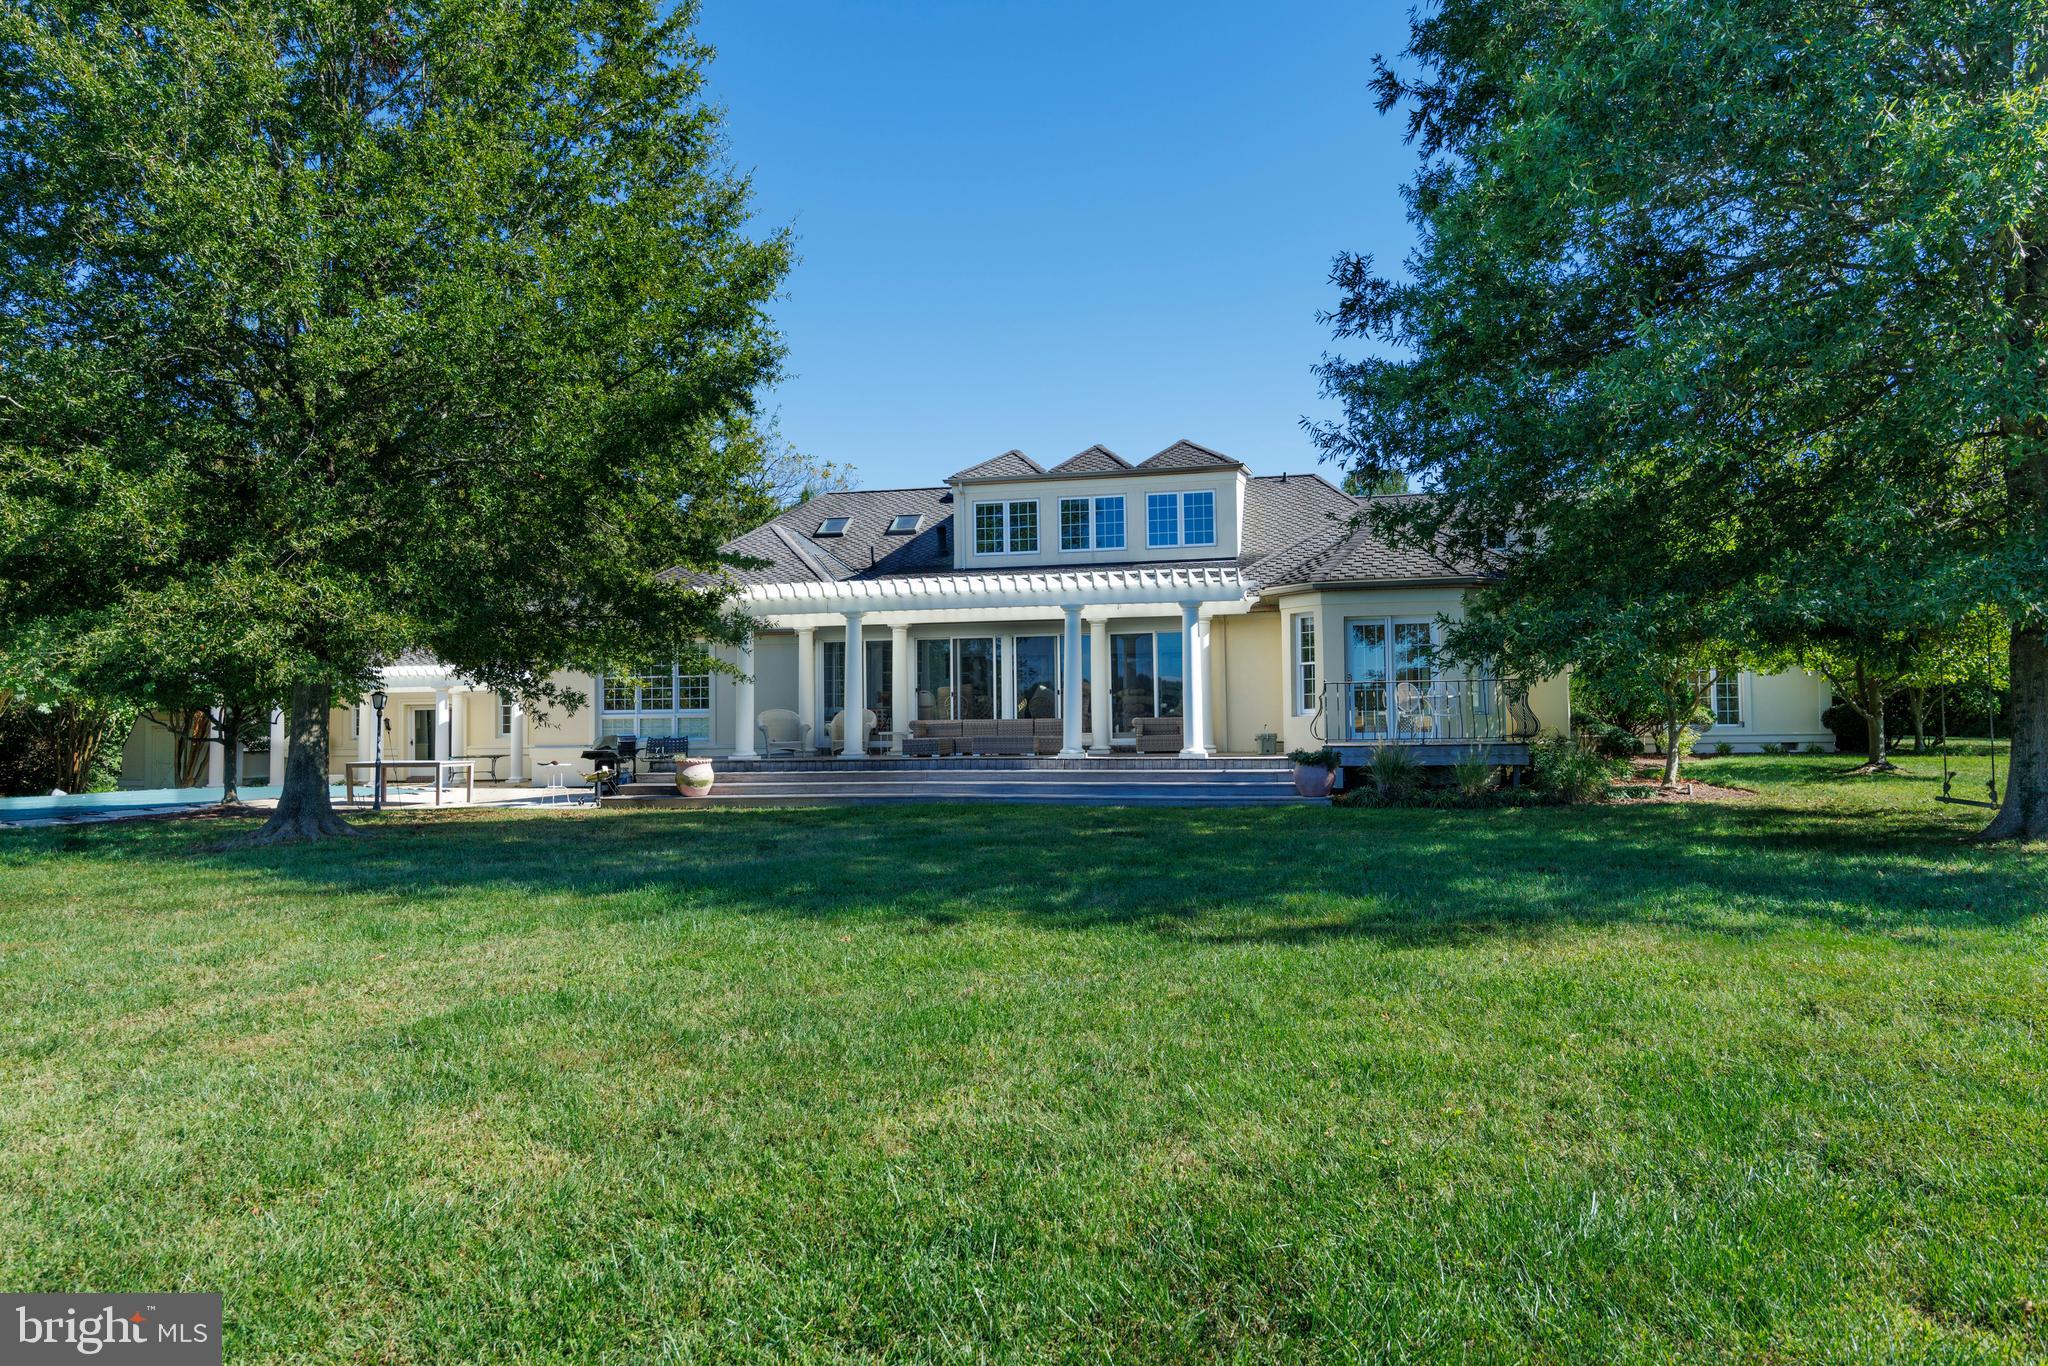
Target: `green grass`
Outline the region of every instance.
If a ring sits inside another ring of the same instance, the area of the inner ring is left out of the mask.
[[[224,1291],[230,1360],[615,1361],[810,1356],[972,1357],[1959,1360],[2048,1357],[2048,856],[1964,842],[1983,812],[1935,805],[1928,761],[1903,779],[1839,779],[1853,759],[1804,757],[1705,760],[1699,777],[1761,789],[1743,803],[1486,812],[952,808],[392,815],[363,840],[297,851],[209,852],[223,826],[172,821],[0,837],[0,1288]]]

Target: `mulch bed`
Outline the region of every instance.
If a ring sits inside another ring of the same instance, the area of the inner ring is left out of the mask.
[[[1679,784],[1672,788],[1661,787],[1662,759],[1634,761],[1632,776],[1616,781],[1615,787],[1631,789],[1626,795],[1617,794],[1614,800],[1653,803],[1679,803],[1741,800],[1757,795],[1752,789],[1716,785],[1699,781],[1682,773]]]

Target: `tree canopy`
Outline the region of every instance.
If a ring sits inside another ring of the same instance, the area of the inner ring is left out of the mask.
[[[776,376],[782,350],[766,312],[790,261],[785,234],[750,232],[748,184],[726,164],[692,8],[632,0],[432,0],[404,6],[265,1],[134,14],[78,3],[17,3],[0,14],[0,596],[0,652],[35,634],[74,645],[80,671],[160,683],[166,668],[213,688],[292,697],[291,756],[275,834],[336,829],[326,811],[325,720],[331,692],[356,693],[379,661],[424,648],[482,686],[575,704],[548,681],[557,670],[700,652],[745,628],[721,595],[660,571],[716,566],[718,548],[757,508],[758,443],[745,437],[758,391]]]
[[[1344,414],[1316,431],[1323,448],[1369,481],[1395,471],[1442,496],[1375,510],[1389,530],[1479,552],[1502,525],[1525,528],[1519,563],[1498,589],[1503,612],[1525,592],[1537,611],[1575,570],[1601,576],[1603,504],[1683,508],[1703,534],[1629,543],[1651,585],[1686,583],[1705,600],[1746,603],[1781,626],[1831,584],[1875,575],[1931,629],[1956,624],[1988,604],[2010,620],[2015,720],[2010,801],[1988,834],[2048,835],[2048,175],[2042,158],[2048,75],[2048,5],[2039,0],[1748,3],[1744,0],[1446,0],[1414,23],[1410,52],[1378,75],[1383,106],[1404,109],[1422,162],[1410,190],[1420,243],[1398,278],[1357,256],[1338,259],[1336,334],[1375,343],[1369,355],[1325,362],[1321,377]],[[1914,554],[1884,557],[1851,530],[1864,518],[1909,524]]]

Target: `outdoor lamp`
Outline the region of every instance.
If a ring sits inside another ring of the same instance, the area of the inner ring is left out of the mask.
[[[373,728],[373,762],[372,769],[373,811],[381,811],[384,788],[384,777],[382,759],[383,715],[388,699],[388,693],[381,688],[374,691],[369,697],[375,713]]]

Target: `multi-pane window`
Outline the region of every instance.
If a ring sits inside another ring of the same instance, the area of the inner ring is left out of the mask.
[[[1125,509],[1123,496],[1096,497],[1094,505],[1095,548],[1099,550],[1123,549],[1125,545]]]
[[[1005,548],[1004,504],[999,503],[976,503],[974,510],[975,554],[1001,554]]]
[[[1037,552],[1039,546],[1038,507],[1037,501],[1014,501],[1009,503],[1009,550],[1013,553]]]
[[[1742,715],[1738,675],[1728,674],[1716,676],[1711,693],[1711,706],[1716,726],[1741,726]]]
[[[977,503],[974,508],[975,554],[1027,553],[1036,552],[1039,546],[1038,503],[1030,499],[1004,503]]]
[[[498,700],[497,733],[500,737],[512,735],[513,727],[513,715],[514,701],[508,696],[500,694]]]
[[[1179,544],[1179,499],[1177,494],[1148,494],[1147,499],[1147,519],[1148,545],[1152,547],[1171,547]]]
[[[1084,551],[1090,549],[1090,504],[1088,498],[1062,498],[1059,503],[1060,550],[1065,551]]]
[[[684,736],[693,739],[708,739],[711,733],[711,682],[709,673],[686,673],[673,666],[649,668],[631,675],[605,676],[600,683],[601,708],[600,727],[601,734],[634,734],[644,737]],[[509,702],[504,713],[509,721]]]
[[[1215,544],[1215,495],[1213,491],[1198,491],[1184,494],[1182,502],[1183,543],[1190,546]]]
[[[1318,701],[1315,620],[1309,613],[1295,616],[1298,696],[1297,714],[1311,714],[1317,709]]]

